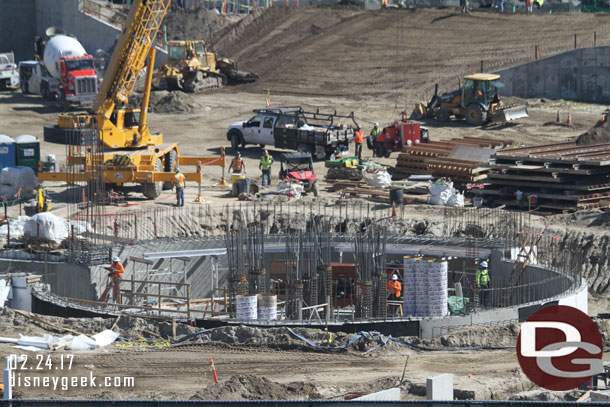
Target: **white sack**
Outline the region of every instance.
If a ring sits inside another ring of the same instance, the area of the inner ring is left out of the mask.
[[[378,189],[384,189],[391,185],[392,183],[391,177],[385,168],[385,167],[372,166],[368,166],[363,169],[362,173],[363,179],[367,184],[374,187]]]
[[[298,183],[292,183],[288,181],[281,181],[278,185],[277,192],[281,194],[289,195],[290,198],[295,199],[300,199],[305,187]]]
[[[36,174],[31,168],[19,166],[17,167],[4,167],[0,173],[0,184],[9,185],[16,189],[22,188],[23,193],[32,193],[34,189],[36,189],[39,183]]]
[[[33,237],[37,237],[37,225],[40,224],[40,238],[53,241],[59,244],[69,236],[69,224],[63,219],[49,212],[43,212],[35,215],[28,219],[24,227],[24,232],[25,236]]]
[[[430,195],[427,202],[432,205],[437,205],[457,207],[464,207],[464,196],[453,188],[453,182],[448,183],[440,181],[438,182],[429,184],[429,189]]]

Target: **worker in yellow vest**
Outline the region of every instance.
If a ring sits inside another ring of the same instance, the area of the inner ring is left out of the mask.
[[[269,154],[267,150],[263,150],[263,155],[260,160],[259,167],[262,172],[262,188],[266,188],[266,180],[269,187],[271,187],[271,170],[273,162],[273,157]]]
[[[185,180],[185,176],[181,173],[179,168],[176,168],[174,177],[172,181],[175,186],[176,190],[176,197],[177,201],[176,206],[181,207],[179,206],[184,206],[184,188],[186,187]]]
[[[489,290],[491,286],[491,282],[488,269],[488,261],[482,261],[479,268],[476,273],[476,285],[479,290],[479,305],[482,307],[486,307],[487,305]]]

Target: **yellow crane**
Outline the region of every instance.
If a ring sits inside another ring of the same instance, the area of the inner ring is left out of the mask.
[[[176,166],[190,166],[204,164],[225,166],[224,153],[219,157],[184,157],[179,154],[178,143],[165,143],[161,133],[151,133],[146,121],[155,56],[154,41],[172,0],[134,0],[131,6],[124,30],[117,43],[108,66],[91,114],[63,114],[59,116],[58,127],[60,131],[75,132],[80,135],[87,135],[86,129],[91,129],[104,147],[104,151],[91,155],[76,153],[73,147],[68,157],[68,164],[83,166],[82,171],[77,173],[39,173],[39,182],[49,181],[82,182],[96,180],[115,187],[133,183],[142,185],[141,191],[148,199],[155,199],[160,195],[164,185],[170,187]],[[141,109],[130,109],[125,107],[134,89],[138,75],[145,65],[148,57],[148,63]],[[188,181],[201,182],[202,178],[200,170],[192,173],[182,171]]]

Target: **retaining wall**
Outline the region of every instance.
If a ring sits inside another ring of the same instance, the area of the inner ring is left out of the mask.
[[[0,0],[0,25],[1,29],[0,38],[0,53],[14,51],[16,61],[32,58],[34,51],[34,38],[36,31],[35,10],[35,0]]]
[[[50,284],[52,292],[58,296],[91,300],[96,299],[95,288],[91,281],[89,268],[75,264],[50,262],[46,262],[28,260],[0,259],[0,269],[5,273],[17,273],[36,274],[41,275],[45,283]]]
[[[610,77],[607,73],[610,68],[610,46],[578,49],[511,68],[499,71],[505,86],[501,91],[502,95],[529,98],[565,99],[604,104],[610,103]]]

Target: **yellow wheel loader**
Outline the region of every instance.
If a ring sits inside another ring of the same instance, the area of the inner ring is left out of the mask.
[[[430,102],[426,104],[425,102],[418,103],[412,113],[411,118],[415,120],[420,120],[426,118],[434,118],[440,122],[448,122],[452,116],[458,119],[465,119],[469,125],[481,125],[487,123],[500,123],[514,120],[528,116],[526,106],[516,106],[504,105],[500,98],[499,88],[503,86],[499,80],[501,75],[481,73],[475,73],[464,77],[464,85],[456,90],[438,95],[438,85],[435,86],[435,93]]]
[[[250,72],[238,71],[236,61],[223,58],[217,59],[215,54],[209,51],[205,42],[201,40],[193,41],[167,41],[168,59],[158,70],[154,83],[156,88],[172,90],[182,90],[186,92],[198,92],[213,88],[224,86],[228,83],[250,82],[257,79],[258,75]]]

